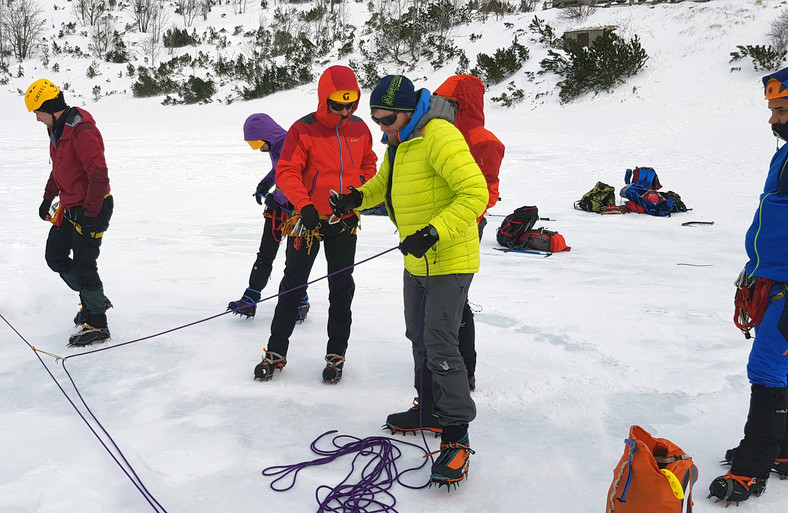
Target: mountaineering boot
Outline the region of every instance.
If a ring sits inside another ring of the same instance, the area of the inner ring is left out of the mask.
[[[286,357],[277,353],[271,352],[266,349],[262,361],[254,368],[254,378],[258,381],[268,381],[273,377],[274,371],[278,369],[281,371],[287,362]]]
[[[443,432],[439,455],[435,460],[432,466],[431,475],[431,484],[444,485],[455,485],[464,479],[467,475],[469,464],[469,456],[475,452],[469,447],[469,441],[467,433],[467,428],[463,427],[450,426],[445,428]],[[460,430],[465,433],[457,441],[451,441],[445,438],[450,431]]]
[[[426,430],[438,434],[442,432],[439,420],[437,416],[426,409],[422,409],[418,397],[413,400],[413,407],[407,411],[391,414],[387,418],[384,429],[389,429],[392,434],[400,433],[407,433],[411,432],[415,435],[418,430]]]
[[[259,301],[261,296],[261,292],[247,287],[241,299],[237,301],[231,301],[228,305],[227,310],[232,311],[233,315],[239,315],[248,318],[254,318],[256,311],[256,305]]]
[[[786,428],[786,418],[788,414],[788,387],[769,387],[753,384],[751,388],[751,396],[748,416],[744,429],[744,437],[737,448],[726,452],[726,460],[732,461],[731,469],[726,475],[716,478],[709,487],[710,493],[709,497],[735,502],[746,500],[752,495],[760,495],[763,491],[770,472],[780,451],[780,444],[784,437]]]
[[[79,302],[80,309],[76,315],[73,320],[76,327],[82,324],[89,323],[89,313],[84,307],[82,302]],[[105,312],[112,308],[113,306],[109,299],[105,298]]]
[[[297,323],[301,323],[306,319],[310,306],[309,300],[306,294],[301,300],[298,306],[298,314]]]
[[[343,356],[336,354],[327,354],[325,358],[326,362],[326,366],[322,372],[323,383],[337,384],[342,377],[343,368],[345,361]]]
[[[80,330],[76,333],[70,336],[69,341],[69,346],[81,347],[89,345],[95,342],[102,342],[110,338],[110,333],[107,327],[100,328],[92,326],[88,324],[82,324]]]
[[[758,496],[764,491],[767,479],[733,475],[730,471],[726,475],[716,478],[710,485],[708,498],[715,497],[719,500],[724,500],[737,503],[746,500],[752,495]]]

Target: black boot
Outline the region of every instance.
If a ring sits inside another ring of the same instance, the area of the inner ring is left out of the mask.
[[[399,433],[406,433],[410,432],[415,433],[421,429],[433,432],[437,434],[442,431],[438,417],[430,409],[421,407],[418,396],[413,401],[413,407],[408,410],[388,415],[384,428],[390,430],[392,434]]]
[[[775,388],[752,384],[750,406],[747,420],[744,430],[744,437],[735,451],[730,472],[726,475],[717,478],[710,484],[710,495],[722,500],[736,501],[747,500],[751,494],[758,495],[763,491],[770,472],[780,451],[780,443],[784,437],[786,429],[786,419],[788,412],[788,388]]]
[[[247,288],[239,301],[231,301],[228,305],[227,310],[232,312],[233,314],[248,318],[254,318],[256,311],[256,306],[261,297],[261,291],[250,288]]]
[[[323,383],[327,383],[334,384],[338,383],[342,376],[345,360],[342,355],[334,354],[327,354],[325,358],[326,366],[322,372]]]

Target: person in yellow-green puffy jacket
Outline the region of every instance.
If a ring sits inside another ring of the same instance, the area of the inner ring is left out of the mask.
[[[387,416],[386,426],[393,432],[406,432],[424,429],[441,434],[441,451],[432,468],[432,481],[438,484],[455,484],[465,478],[470,453],[468,427],[477,412],[470,394],[464,361],[459,352],[458,331],[469,287],[480,264],[478,230],[476,220],[485,210],[488,200],[487,184],[461,133],[453,124],[454,110],[448,101],[423,89],[415,91],[412,82],[403,76],[389,75],[378,83],[370,97],[371,117],[383,133],[384,142],[388,144],[383,162],[377,174],[358,189],[348,187],[348,193],[332,197],[330,202],[338,216],[351,210],[369,208],[383,202],[400,235],[400,249],[404,256],[404,296],[406,336],[412,341],[416,389],[419,395],[415,406],[409,410]]]

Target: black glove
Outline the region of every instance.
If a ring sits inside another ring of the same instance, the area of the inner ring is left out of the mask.
[[[83,215],[81,218],[79,223],[82,231],[82,235],[86,236],[90,236],[92,232],[97,232],[97,218]]]
[[[273,182],[268,180],[264,178],[259,183],[254,194],[253,195],[259,205],[263,205],[263,200],[266,196],[274,184]]]
[[[39,211],[38,212],[41,219],[46,221],[49,216],[49,211],[53,200],[44,199],[39,207]]]
[[[270,193],[265,195],[265,198],[264,203],[267,208],[267,209],[274,210],[281,208],[281,206],[276,200],[274,196],[274,194]]]
[[[310,231],[314,230],[319,225],[320,221],[319,215],[315,207],[311,204],[306,204],[300,211],[300,216],[303,227]]]
[[[329,197],[329,202],[335,215],[338,217],[342,217],[362,204],[363,196],[362,192],[352,186],[348,186],[349,193],[345,194],[333,195]]]
[[[400,243],[399,248],[403,255],[410,254],[417,258],[423,257],[426,253],[439,239],[436,229],[432,225],[428,225],[410,236],[408,236]]]

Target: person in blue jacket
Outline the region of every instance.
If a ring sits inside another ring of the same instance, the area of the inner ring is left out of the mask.
[[[775,471],[782,477],[788,477],[788,357],[788,310],[786,306],[788,275],[788,150],[788,144],[783,144],[773,157],[753,221],[746,234],[745,247],[749,259],[737,283],[740,288],[759,286],[769,288],[761,322],[755,328],[755,336],[747,366],[747,373],[751,386],[749,411],[744,430],[744,437],[736,448],[728,450],[725,457],[732,469],[725,475],[717,478],[710,484],[710,497],[737,502],[762,493],[770,472]],[[780,139],[788,142],[788,67],[763,78],[765,95],[771,115],[769,120],[773,133]],[[756,319],[752,311],[749,316]]]
[[[229,302],[227,309],[236,314],[250,318],[255,316],[257,304],[261,297],[261,291],[266,285],[270,277],[274,260],[277,254],[282,237],[281,228],[289,218],[293,208],[284,194],[276,185],[276,169],[287,132],[269,116],[263,113],[249,115],[244,124],[244,138],[253,150],[268,153],[273,167],[259,183],[253,196],[259,205],[265,204],[264,216],[265,220],[260,246],[249,279],[249,285],[239,300]],[[299,305],[298,320],[303,322],[309,309],[308,298],[305,294]]]

